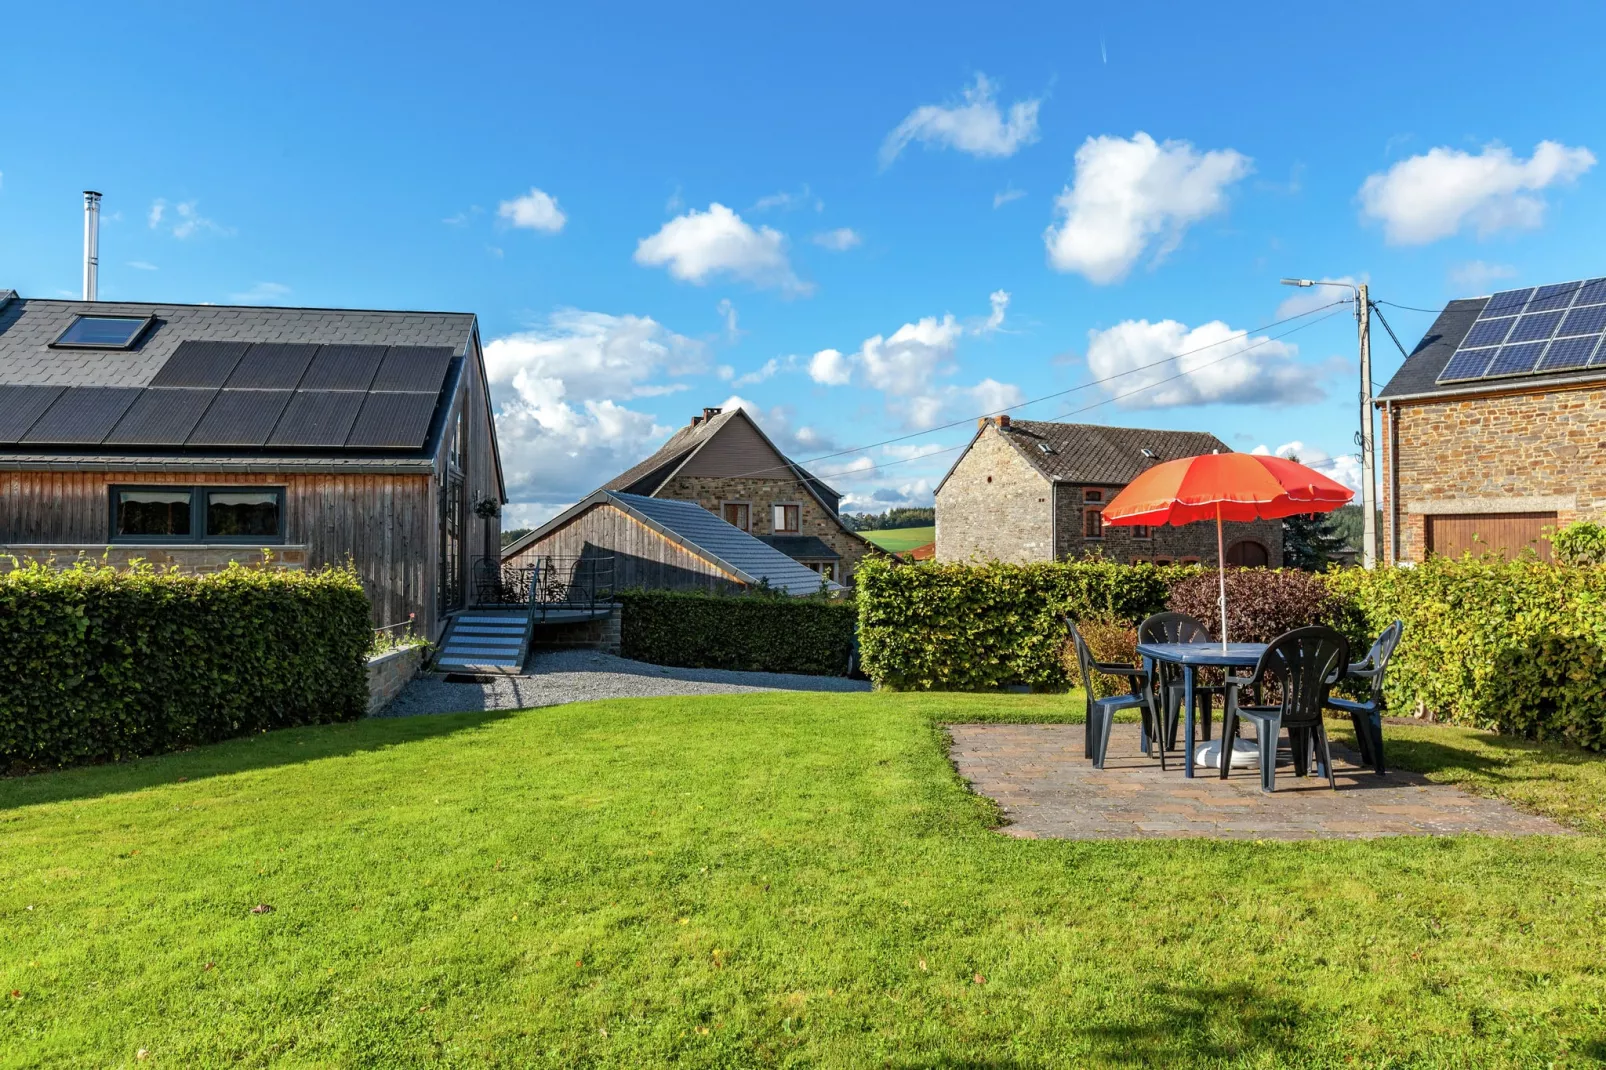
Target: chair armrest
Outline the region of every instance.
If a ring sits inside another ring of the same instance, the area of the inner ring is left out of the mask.
[[[1362,662],[1349,665],[1346,670],[1347,675],[1369,678],[1377,676],[1380,670],[1373,666],[1371,659]]]
[[[1253,675],[1246,677],[1240,677],[1229,674],[1225,676],[1225,684],[1228,686],[1250,686],[1256,682],[1256,677]]]

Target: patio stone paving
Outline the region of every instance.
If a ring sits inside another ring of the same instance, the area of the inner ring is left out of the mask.
[[[1261,794],[1257,768],[1235,769],[1224,783],[1215,770],[1197,770],[1192,782],[1182,778],[1180,751],[1168,756],[1169,771],[1162,772],[1158,761],[1140,754],[1136,724],[1114,725],[1104,770],[1095,770],[1084,758],[1082,725],[951,725],[952,760],[977,793],[996,799],[1008,818],[1003,834],[1025,838],[1110,839],[1200,837],[1262,839],[1352,838],[1470,833],[1494,835],[1570,835],[1573,831],[1548,819],[1523,813],[1502,801],[1472,796],[1452,786],[1433,784],[1417,774],[1392,770],[1383,777],[1360,767],[1355,754],[1334,746],[1338,792],[1331,791],[1324,777],[1294,778],[1291,768],[1280,765],[1275,794]]]

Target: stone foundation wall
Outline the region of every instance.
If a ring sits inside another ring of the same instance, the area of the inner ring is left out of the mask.
[[[416,676],[422,665],[427,647],[416,646],[399,650],[368,660],[368,683],[369,699],[366,713],[371,716],[383,710],[407,685]]]
[[[607,617],[589,621],[544,625],[537,623],[532,638],[532,650],[595,649],[618,656],[621,649],[621,607],[615,606]]]

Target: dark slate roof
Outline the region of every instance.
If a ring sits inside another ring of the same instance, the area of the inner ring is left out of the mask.
[[[1382,398],[1440,392],[1465,392],[1467,387],[1478,389],[1486,384],[1461,384],[1449,391],[1438,385],[1437,379],[1489,299],[1485,297],[1450,301],[1386,386],[1375,396]],[[1509,381],[1497,385],[1510,386]]]
[[[1155,463],[1214,452],[1233,452],[1221,440],[1205,432],[1155,430],[1094,425],[1015,420],[1002,433],[1037,470],[1052,481],[1123,486]],[[1155,454],[1154,459],[1143,454],[1144,448]]]
[[[753,586],[765,580],[772,587],[794,595],[810,594],[820,590],[822,576],[695,503],[606,490],[599,490],[501,551],[505,560],[560,528],[593,506],[606,503],[616,506],[687,550],[737,577],[742,582]],[[827,589],[838,590],[840,585],[827,581]]]
[[[755,538],[796,560],[840,560],[840,554],[835,551],[818,536],[808,535],[759,535]]]
[[[466,358],[477,359],[473,314],[40,300],[12,298],[0,302],[0,408],[34,407],[51,390],[55,395],[25,428],[0,420],[0,465],[11,467],[71,459],[86,465],[116,467],[159,456],[184,465],[220,462],[266,468],[281,460],[320,463],[360,456],[381,467],[403,454],[416,458],[431,451]],[[77,315],[153,316],[153,323],[128,350],[51,347]]]

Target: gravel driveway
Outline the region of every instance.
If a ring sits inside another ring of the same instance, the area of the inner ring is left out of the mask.
[[[533,656],[523,676],[494,677],[490,683],[449,683],[439,678],[418,678],[377,717],[397,717],[450,712],[526,708],[597,699],[738,693],[775,690],[845,692],[869,691],[871,684],[839,677],[663,667],[630,660],[587,649],[539,653]]]

